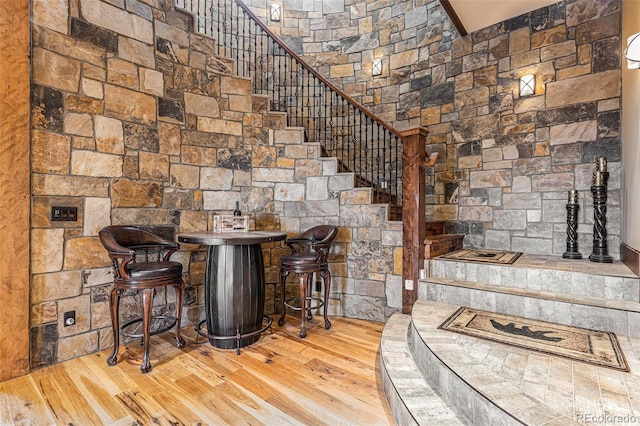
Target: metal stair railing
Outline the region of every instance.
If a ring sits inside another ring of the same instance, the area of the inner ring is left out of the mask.
[[[176,6],[191,12],[195,18],[197,30],[215,39],[217,51],[212,53],[233,59],[236,75],[252,78],[254,93],[270,96],[270,110],[286,112],[289,126],[305,128],[305,141],[320,143],[323,156],[337,157],[339,164],[339,172],[354,172],[356,186],[374,188],[374,202],[391,204],[391,218],[399,221],[402,184],[402,138],[399,132],[391,127],[330,82],[310,66],[266,26],[245,4],[238,0],[176,0]]]

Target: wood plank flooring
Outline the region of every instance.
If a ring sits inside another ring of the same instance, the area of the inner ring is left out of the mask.
[[[379,379],[379,347],[383,324],[346,318],[332,318],[332,328],[325,331],[321,317],[314,318],[305,340],[298,337],[299,319],[288,317],[284,327],[278,327],[274,320],[273,334],[265,333],[258,342],[241,350],[239,357],[234,350],[218,350],[201,338],[197,339],[192,327],[185,328],[184,333],[187,344],[182,350],[175,347],[172,332],[152,337],[150,352],[153,370],[144,376],[139,370],[142,347],[136,342],[121,347],[118,365],[107,367],[108,350],[67,361],[0,384],[0,425],[244,425],[394,425]]]

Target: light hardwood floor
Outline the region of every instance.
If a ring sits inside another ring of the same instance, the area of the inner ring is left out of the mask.
[[[110,350],[88,355],[33,372],[26,376],[0,383],[0,425],[102,425],[156,425],[238,425],[242,424],[261,425],[303,424],[308,425],[394,425],[379,380],[379,345],[383,324],[344,318],[331,318],[333,327],[325,331],[320,317],[315,318],[305,340],[298,337],[299,319],[288,317],[284,327],[278,327],[275,320],[273,334],[265,333],[258,342],[241,350],[240,356],[233,350],[217,350],[200,338],[197,343],[192,327],[184,329],[187,345],[181,349],[176,349],[172,332],[153,337],[150,351],[153,370],[144,376],[139,370],[141,348],[137,342],[121,347],[118,366],[108,367],[105,362]]]

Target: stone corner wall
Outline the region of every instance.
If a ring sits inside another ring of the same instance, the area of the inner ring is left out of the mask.
[[[330,304],[332,314],[383,321],[401,305],[401,261],[401,232],[398,223],[387,222],[387,207],[370,204],[370,191],[353,189],[353,175],[337,173],[335,159],[321,159],[318,145],[304,144],[301,130],[285,128],[285,115],[268,111],[268,98],[251,94],[250,80],[233,76],[230,61],[213,55],[213,39],[188,31],[189,22],[166,1],[80,0],[33,0],[32,35],[33,41],[31,102],[32,138],[31,368],[37,368],[110,347],[112,338],[108,299],[112,278],[109,259],[97,236],[103,226],[122,224],[140,225],[168,235],[212,229],[213,214],[231,214],[238,201],[255,229],[280,229],[292,235],[320,223],[336,224],[342,229],[331,253],[333,283]],[[205,250],[184,244],[173,258],[184,264],[186,288],[183,325],[195,324],[203,318]],[[279,257],[285,252],[281,244],[264,245],[267,286],[267,314],[278,310]],[[176,304],[173,290],[159,291],[154,300],[154,312],[171,312]],[[54,222],[50,217],[51,206],[77,207],[78,221]],[[140,316],[139,298],[134,295],[120,302],[124,320]],[[76,324],[65,328],[62,317],[67,310],[76,312]]]
[[[266,22],[322,73],[381,117],[399,129],[419,125],[429,128],[429,150],[439,152],[441,160],[428,175],[431,184],[427,196],[427,219],[451,221],[451,231],[466,234],[466,247],[504,248],[535,254],[561,254],[565,251],[567,190],[579,190],[579,249],[586,257],[592,248],[593,206],[590,188],[596,157],[607,157],[611,175],[607,215],[608,245],[611,254],[618,259],[621,234],[621,136],[620,121],[621,93],[621,0],[590,0],[562,1],[460,37],[438,1],[375,2],[334,0],[327,2],[285,3],[282,22]],[[518,91],[519,78],[527,73],[537,76],[534,96],[520,97]],[[383,75],[371,77],[371,59],[383,59]],[[258,2],[252,2],[258,14],[263,10]]]

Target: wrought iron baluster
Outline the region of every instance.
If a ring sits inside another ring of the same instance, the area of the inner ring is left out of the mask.
[[[379,195],[379,190],[377,186],[379,185],[380,173],[380,144],[384,137],[384,130],[381,126],[377,125],[377,130],[378,136],[375,141],[375,145],[372,149],[371,153],[372,169],[371,171],[372,175],[372,181],[376,189],[376,191]]]
[[[342,146],[344,152],[345,142],[345,120],[346,122],[344,107],[344,102],[341,98],[339,104],[341,121],[340,132],[340,142]],[[349,170],[353,171],[353,165],[351,162],[351,157],[350,146],[348,142],[346,145],[346,159]]]
[[[318,96],[316,100],[316,113],[317,117],[316,122],[316,141],[320,143],[324,147],[326,146],[326,142],[323,137],[322,133],[325,126],[323,112],[324,95],[326,86],[322,85],[323,86],[319,87]],[[323,155],[328,155],[325,147]]]
[[[270,95],[274,110],[277,110],[277,103],[275,94],[276,88],[276,59],[275,44],[272,39],[269,39],[271,43],[272,48],[270,52],[271,55],[270,60],[270,80],[269,84],[271,85],[271,93]]]
[[[363,115],[362,111],[353,111],[357,113],[358,120],[356,121],[358,122],[357,127],[357,134],[358,148],[359,154],[358,167],[359,171],[361,171],[363,166],[363,158],[361,150],[362,146],[362,127]],[[356,128],[354,128],[354,136],[355,134]]]
[[[282,86],[283,86],[283,92],[284,94],[282,103],[284,110],[284,111],[288,111],[288,83],[287,81],[289,76],[288,71],[288,62],[287,58],[283,55],[282,54],[281,59],[284,64],[283,65],[284,70]]]
[[[239,28],[239,32],[241,31],[240,39],[242,40],[242,49],[241,47],[242,55],[242,64],[243,76],[248,77],[249,75],[247,67],[246,52],[247,52],[245,27],[246,23],[246,13],[242,10],[242,24]]]
[[[263,94],[265,80],[264,75],[265,77],[264,64],[264,39],[265,37],[261,34],[259,38],[260,38],[260,73],[259,71],[260,78],[260,88],[259,92]]]
[[[304,97],[304,77],[303,70],[300,65],[296,61],[296,87],[294,97],[295,95],[295,106],[293,109],[292,107],[295,126],[300,126],[299,120],[300,110],[299,112],[300,100],[300,96]]]
[[[232,19],[233,17],[234,8],[235,10],[235,21],[236,27],[234,32],[232,28],[232,31],[235,36],[235,41],[234,45],[235,47],[235,51],[236,69],[239,74],[241,74],[242,69],[240,61],[241,56],[240,51],[240,34],[239,15],[239,11],[237,10],[237,6],[235,7],[235,2],[232,6]]]
[[[335,142],[334,123],[334,119],[335,115],[333,113],[333,108],[335,96],[333,91],[329,91],[329,103],[328,108],[330,113],[328,114],[329,120],[329,134],[331,139],[329,152],[334,153],[336,149]]]
[[[321,80],[314,76],[312,80],[313,84],[312,90],[309,91],[309,107],[307,113],[308,115],[307,120],[309,124],[309,128],[312,129],[312,136],[315,141],[322,143],[318,130],[319,126],[318,117],[316,113],[316,109],[318,105],[318,100],[320,92],[323,88]]]

